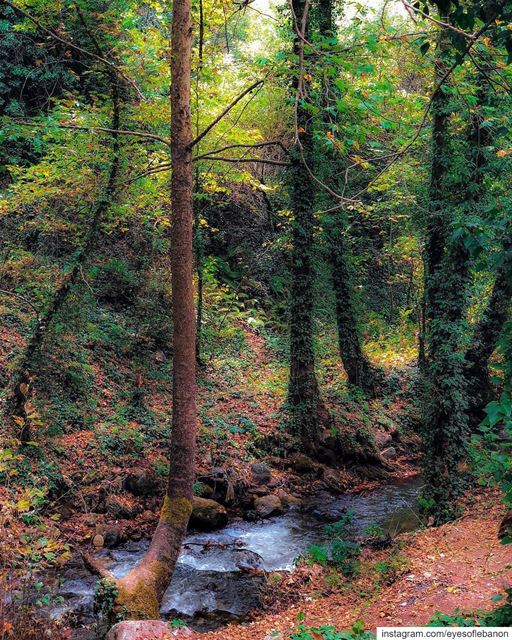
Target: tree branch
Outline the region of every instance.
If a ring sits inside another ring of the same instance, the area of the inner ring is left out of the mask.
[[[288,151],[284,145],[279,141],[271,141],[269,142],[258,143],[252,144],[234,144],[212,151],[206,152],[200,155],[195,156],[192,161],[196,161],[231,149],[238,148],[260,148],[268,146],[279,146],[287,155]]]
[[[209,156],[206,154],[193,159],[195,161],[201,159],[215,161],[219,161],[231,163],[250,163],[252,162],[261,163],[278,166],[284,166],[288,167],[291,166],[291,163],[277,160],[260,158],[234,158],[215,156]]]
[[[241,100],[249,93],[259,86],[263,84],[264,80],[260,79],[248,87],[229,104],[203,131],[191,142],[191,147],[193,147],[199,143],[232,109]]]
[[[92,127],[76,125],[66,125],[68,124],[57,123],[57,126],[60,128],[78,131],[97,132],[104,132],[112,134],[124,135],[142,138],[160,142],[168,146],[172,143],[168,140],[158,135],[140,131],[122,130],[96,126]],[[44,128],[47,125],[43,123],[20,121],[13,119],[22,125],[32,127]]]
[[[37,308],[30,300],[23,296],[14,292],[7,290],[0,289],[0,294],[3,294],[8,295],[15,298],[19,300],[27,305],[32,308],[32,309],[38,318],[39,316],[39,311]]]

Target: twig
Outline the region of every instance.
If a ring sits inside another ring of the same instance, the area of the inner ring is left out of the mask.
[[[250,144],[234,144],[215,150],[203,153],[203,154],[195,156],[192,161],[196,161],[231,149],[238,148],[260,148],[268,146],[279,146],[286,154],[288,151],[284,145],[279,141],[271,141],[269,142],[258,143]]]
[[[191,146],[192,148],[196,145],[226,116],[239,101],[243,99],[245,96],[256,88],[264,83],[264,79],[260,79],[248,87],[231,102],[203,131],[192,141]]]
[[[59,128],[74,130],[78,131],[101,132],[137,137],[161,142],[167,146],[170,146],[171,141],[164,138],[158,135],[145,132],[115,129],[105,127],[93,126],[70,125],[61,123],[56,123]],[[24,126],[43,128],[48,127],[45,123],[21,121],[16,119],[12,120]]]
[[[39,318],[39,309],[28,299],[21,295],[11,291],[0,289],[0,294],[5,294],[13,297],[18,299],[26,304],[32,308],[38,318]]]
[[[278,166],[285,166],[287,167],[292,166],[290,162],[281,161],[277,160],[261,158],[237,158],[214,156],[209,156],[208,153],[193,159],[193,161],[200,159],[215,161],[219,161],[231,163],[250,163],[254,162],[257,163],[261,163]]]

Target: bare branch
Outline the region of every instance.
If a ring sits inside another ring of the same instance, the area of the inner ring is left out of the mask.
[[[145,132],[137,131],[115,129],[104,127],[94,126],[92,127],[76,125],[70,125],[59,123],[56,125],[60,128],[78,131],[97,132],[104,132],[114,134],[124,135],[157,141],[169,146],[172,142],[158,135]],[[42,128],[46,127],[46,124],[37,122],[33,122],[21,121],[13,119],[24,126]]]
[[[268,146],[279,146],[286,154],[288,151],[284,145],[279,141],[272,141],[268,142],[249,144],[233,144],[216,150],[210,151],[200,155],[195,156],[192,161],[196,161],[231,149],[238,148],[260,148]]]
[[[38,318],[39,316],[39,309],[27,298],[21,295],[11,291],[7,290],[0,289],[0,294],[3,294],[8,295],[17,299],[29,306],[35,313]]]
[[[209,156],[207,154],[193,159],[193,161],[197,160],[200,158],[206,160],[227,162],[230,163],[261,163],[278,166],[283,166],[290,167],[292,163],[277,160],[260,158],[232,158],[216,156]]]
[[[264,85],[264,80],[260,79],[248,87],[231,102],[203,131],[191,142],[191,147],[193,147],[199,143],[232,109],[241,100],[249,93],[259,86]]]
[[[458,28],[451,24],[437,19],[432,17],[423,11],[418,7],[416,7],[410,4],[405,0],[402,0],[402,3],[408,12],[413,11],[440,27],[444,29],[448,29],[469,40],[473,41],[477,38],[476,33],[472,34],[466,32]]]

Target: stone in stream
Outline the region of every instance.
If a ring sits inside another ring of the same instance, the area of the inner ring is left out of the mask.
[[[106,640],[171,640],[174,638],[184,638],[192,634],[190,629],[183,628],[171,630],[168,624],[160,620],[146,620],[144,621],[126,621],[116,624],[110,631],[107,636]]]
[[[244,571],[229,571],[220,573],[213,571],[195,571],[190,567],[178,565],[173,579],[172,588],[165,592],[160,612],[165,619],[181,618],[187,620],[193,620],[195,628],[204,630],[218,627],[219,623],[236,620],[241,620],[251,610],[259,607],[259,594],[265,580],[264,576],[251,574]],[[244,560],[250,560],[249,553]],[[255,563],[260,561],[255,557]]]
[[[224,506],[213,500],[195,496],[193,499],[193,508],[190,520],[190,525],[195,528],[205,531],[210,531],[224,527],[228,521],[228,515]]]
[[[280,499],[277,495],[267,495],[255,499],[255,507],[257,515],[262,518],[266,518],[275,515],[282,514],[284,510],[283,505]]]

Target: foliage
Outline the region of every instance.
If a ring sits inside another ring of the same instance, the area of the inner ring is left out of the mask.
[[[375,634],[364,630],[364,623],[357,621],[349,631],[337,632],[333,626],[324,626],[313,628],[309,628],[303,625],[299,625],[298,630],[290,635],[290,640],[314,640],[318,638],[318,640],[354,640],[358,639],[365,640],[374,640]]]
[[[343,518],[334,523],[324,527],[324,531],[329,540],[326,544],[320,545],[311,545],[307,551],[307,561],[311,563],[316,563],[322,566],[332,566],[346,578],[351,578],[356,574],[359,566],[358,560],[361,549],[360,545],[347,539],[347,530],[353,519],[353,514],[347,513]]]

